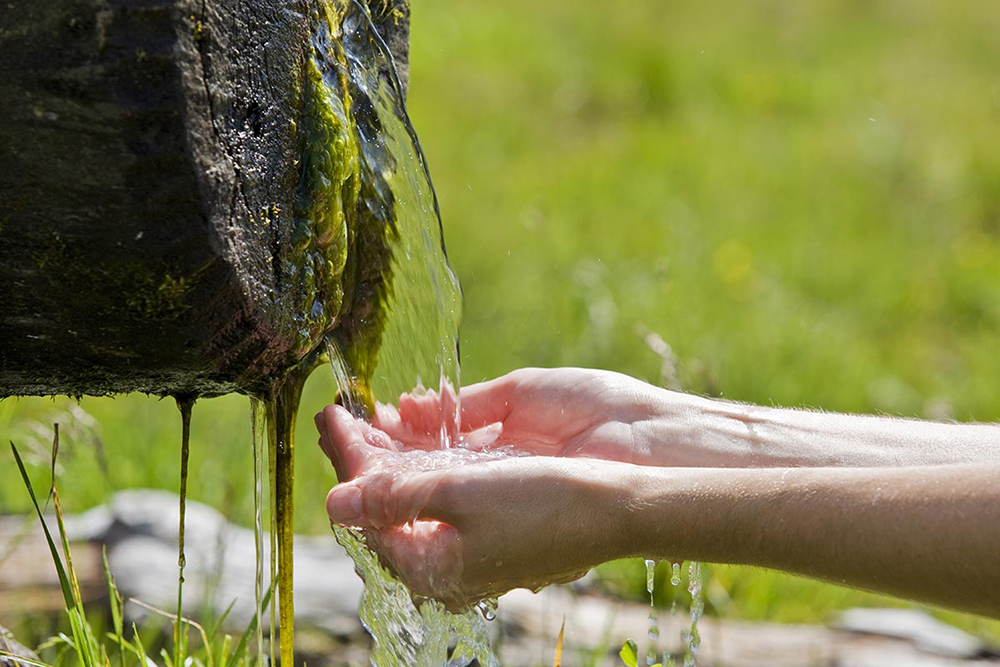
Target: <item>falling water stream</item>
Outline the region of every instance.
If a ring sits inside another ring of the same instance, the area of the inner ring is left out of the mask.
[[[312,52],[303,84],[306,106],[303,128],[308,140],[331,142],[328,146],[310,146],[302,165],[309,189],[298,213],[334,228],[345,225],[343,241],[330,240],[330,233],[317,222],[315,244],[331,248],[324,263],[362,236],[364,252],[383,247],[371,240],[384,237],[388,255],[355,259],[362,265],[344,269],[342,322],[323,346],[337,381],[340,401],[357,417],[370,417],[375,402],[394,403],[403,392],[436,391],[440,397],[440,445],[457,463],[483,456],[463,449],[458,441],[459,411],[456,387],[460,386],[457,340],[461,309],[461,289],[445,255],[436,197],[419,143],[407,117],[391,54],[374,28],[367,8],[355,0],[314,0],[312,15]],[[485,622],[496,603],[482,603],[481,612],[449,613],[436,600],[415,604],[408,589],[380,565],[357,530],[334,527],[335,535],[353,560],[365,586],[358,613],[374,640],[370,663],[378,666],[413,665],[465,665],[475,660],[485,667],[499,664],[492,651]],[[292,542],[293,430],[302,384],[314,364],[305,363],[260,400],[252,399],[256,554],[263,559],[262,440],[266,415],[271,522],[271,581],[277,590],[278,624],[274,617],[275,596],[271,596],[271,638],[277,626],[282,664],[293,665]],[[260,609],[264,575],[262,562],[257,564],[255,594]],[[368,269],[384,270],[385,282],[365,278]],[[257,650],[263,653],[262,623],[258,623]]]
[[[660,632],[658,615],[655,606],[655,575],[657,563],[655,560],[645,559],[646,577],[646,589],[649,596],[650,606],[648,617],[648,628],[647,633],[649,641],[649,645],[646,659],[647,667],[651,667],[657,663],[658,659],[658,648]]]
[[[186,566],[185,545],[185,519],[188,473],[191,418],[194,400],[190,398],[176,398],[176,403],[181,414],[182,422],[182,432],[180,474],[179,508],[178,545],[178,584],[177,607],[175,626],[175,663],[179,662],[179,656],[184,653],[184,646],[186,638],[181,620],[182,616],[182,611],[184,572]]]
[[[701,566],[699,562],[691,561],[689,565],[688,576],[688,590],[691,596],[690,613],[691,624],[689,629],[683,633],[687,643],[687,647],[684,658],[684,667],[695,667],[697,655],[700,644],[700,635],[698,629],[698,624],[704,609]]]

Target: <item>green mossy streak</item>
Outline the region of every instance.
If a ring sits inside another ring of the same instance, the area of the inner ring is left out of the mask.
[[[300,354],[317,347],[321,337],[337,323],[344,303],[343,273],[347,262],[349,241],[355,224],[354,215],[360,189],[359,146],[349,114],[350,98],[335,95],[325,83],[316,58],[307,59],[302,87],[303,111],[299,127],[303,141],[300,163],[300,175],[293,216],[290,255],[294,257],[292,271],[301,299],[296,312],[301,319],[296,350]]]

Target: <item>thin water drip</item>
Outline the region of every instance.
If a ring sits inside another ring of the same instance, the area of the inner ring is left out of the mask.
[[[254,527],[255,549],[255,609],[256,629],[255,636],[257,648],[258,661],[264,662],[263,623],[261,617],[261,604],[264,585],[263,503],[263,444],[266,436],[265,407],[260,400],[250,397],[253,469],[254,473]]]
[[[659,641],[660,632],[658,616],[655,606],[655,573],[657,564],[655,560],[645,559],[646,579],[646,589],[649,596],[650,608],[648,616],[648,626],[647,633],[649,641],[649,645],[646,658],[647,667],[651,667],[657,663],[658,653],[657,645]]]
[[[180,656],[184,651],[185,636],[182,619],[184,572],[186,564],[185,547],[185,524],[191,416],[194,402],[193,398],[174,398],[181,414],[182,424],[182,434],[180,472],[179,507],[178,540],[178,578],[177,609],[175,625],[175,663],[179,661]]]
[[[277,598],[273,587],[277,585],[277,514],[275,509],[277,492],[276,475],[276,448],[271,445],[269,427],[265,427],[268,431],[268,473],[269,507],[269,524],[268,528],[269,544],[269,581],[272,588],[272,593],[270,597],[268,614],[269,618],[269,665],[276,666],[275,653],[275,643],[277,624],[276,620]],[[267,408],[266,403],[264,408],[266,417]]]
[[[701,564],[693,561],[689,563],[688,578],[688,590],[691,596],[691,603],[690,608],[691,622],[690,629],[685,632],[687,640],[687,649],[684,660],[684,667],[695,667],[697,655],[700,644],[700,635],[697,626],[704,609],[702,582]]]
[[[294,534],[293,518],[294,456],[294,427],[303,385],[312,365],[307,363],[290,372],[266,402],[267,427],[269,443],[269,458],[274,464],[270,475],[273,483],[272,498],[272,512],[274,532],[272,539],[272,573],[275,565],[274,547],[277,551],[277,585],[280,659],[282,665],[290,666],[294,664],[293,542]]]
[[[498,607],[498,599],[494,598],[487,598],[479,601],[476,605],[476,607],[486,621],[492,621],[496,619]]]
[[[361,381],[350,371],[342,345],[334,336],[327,336],[325,342],[329,361],[338,390],[338,400],[355,418],[366,418],[370,416],[363,397],[359,395],[358,388]]]

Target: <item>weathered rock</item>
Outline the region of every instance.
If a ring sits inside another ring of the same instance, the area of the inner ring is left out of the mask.
[[[0,395],[93,394],[140,391],[162,394],[216,393],[259,390],[300,358],[321,333],[300,320],[298,283],[288,278],[301,138],[296,134],[303,70],[308,55],[311,0],[15,0],[0,4]],[[373,16],[400,67],[407,63],[408,9],[405,3],[371,0]]]

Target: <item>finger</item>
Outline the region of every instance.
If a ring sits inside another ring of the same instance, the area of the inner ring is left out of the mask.
[[[319,444],[322,450],[335,466],[338,471],[340,467],[339,455],[335,447],[330,442],[326,426],[326,422],[322,411],[314,415],[314,422],[319,433]]]
[[[368,467],[375,453],[369,440],[372,436],[370,427],[364,422],[354,418],[344,407],[337,405],[329,405],[316,417],[322,436],[321,445],[335,467],[340,481],[348,480],[360,474]]]
[[[462,439],[460,444],[464,447],[471,450],[480,450],[487,449],[496,444],[502,433],[504,425],[500,422],[496,422],[492,424],[465,434]]]
[[[416,520],[436,520],[454,523],[456,516],[454,499],[448,481],[452,476],[447,470],[411,474],[373,473],[336,486],[329,493],[326,500],[326,507],[331,520],[339,524],[358,527],[384,528],[411,523]]]
[[[485,427],[495,422],[505,422],[510,415],[512,408],[513,384],[508,374],[495,379],[462,387],[460,393],[461,425],[463,431],[470,431]]]
[[[442,422],[443,408],[441,398],[436,391],[428,391],[423,393],[405,393],[400,396],[399,405],[399,413],[401,422],[408,426],[414,436],[425,436],[439,434]]]
[[[372,417],[372,425],[386,432],[395,439],[402,439],[397,437],[397,433],[403,433],[406,427],[401,420],[398,409],[391,404],[376,403],[374,415]]]
[[[506,419],[510,415],[511,407],[510,400],[513,383],[511,377],[506,376],[464,387],[460,389],[461,432],[472,431]],[[407,393],[400,396],[398,415],[400,424],[409,427],[409,432],[400,434],[424,442],[421,436],[437,437],[447,410],[454,410],[454,394],[447,387],[443,397],[433,390],[422,393]]]
[[[433,433],[421,432],[415,432],[411,424],[402,420],[399,410],[389,404],[377,404],[372,420],[373,427],[386,433],[389,437],[402,445],[407,449],[431,450],[440,448],[440,437],[439,430]]]

